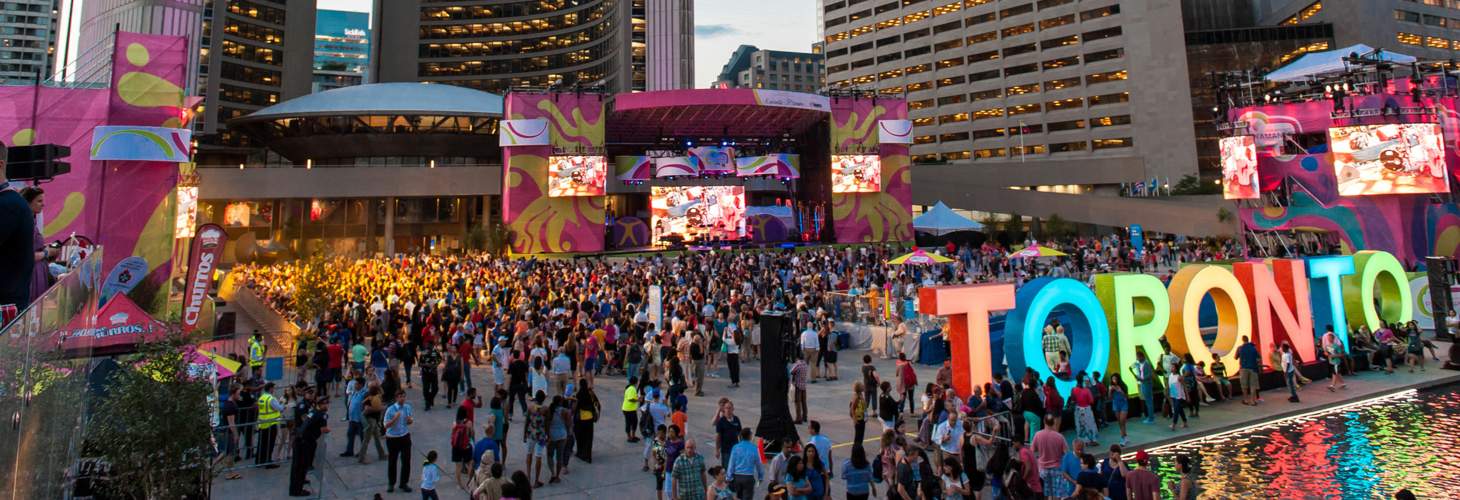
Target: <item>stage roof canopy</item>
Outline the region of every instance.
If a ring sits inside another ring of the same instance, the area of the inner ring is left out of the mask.
[[[1363,44],[1358,44],[1330,51],[1308,53],[1288,64],[1266,75],[1266,80],[1271,81],[1294,82],[1348,71],[1350,65],[1344,62],[1344,58],[1354,55],[1365,59],[1386,61],[1398,63],[1410,63],[1416,61],[1415,57],[1398,53],[1378,50]]]
[[[795,92],[734,88],[730,89],[697,89],[626,93],[615,96],[607,130],[610,143],[651,142],[664,137],[777,137],[783,134],[799,135],[818,122],[828,119],[830,108],[829,98],[821,95]]]

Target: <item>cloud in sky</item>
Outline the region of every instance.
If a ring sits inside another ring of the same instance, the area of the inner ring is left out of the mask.
[[[732,35],[739,34],[740,30],[732,26],[724,24],[703,24],[696,26],[695,31],[696,37],[706,38]]]
[[[696,35],[695,44],[695,83],[697,87],[708,87],[717,77],[722,68],[739,45],[748,44],[764,49],[800,52],[809,52],[813,43],[820,38],[820,29],[816,17],[816,10],[822,2],[802,0],[695,0]]]

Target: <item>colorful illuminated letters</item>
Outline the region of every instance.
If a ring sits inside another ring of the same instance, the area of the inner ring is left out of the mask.
[[[929,287],[919,290],[919,310],[923,313],[948,317],[948,332],[951,351],[954,388],[959,394],[968,395],[975,384],[981,386],[992,381],[993,366],[991,358],[989,326],[989,313],[1014,308],[1014,286],[1010,284],[992,284],[937,287]]]
[[[1365,250],[1353,256],[1327,256],[1296,260],[1276,259],[1269,262],[1237,262],[1229,268],[1211,264],[1190,264],[1173,275],[1168,288],[1155,276],[1123,273],[1095,275],[1093,291],[1072,278],[1038,278],[1016,291],[1010,284],[929,287],[920,290],[920,312],[949,317],[955,389],[966,396],[977,385],[990,381],[995,367],[990,358],[989,313],[1011,309],[1005,320],[1004,347],[1008,373],[1017,379],[1028,367],[1043,379],[1054,374],[1043,353],[1042,332],[1051,319],[1059,319],[1071,344],[1070,363],[1073,372],[1109,374],[1134,361],[1138,349],[1154,357],[1162,351],[1162,337],[1177,355],[1189,354],[1197,361],[1223,360],[1232,374],[1238,365],[1234,354],[1242,336],[1249,337],[1267,356],[1273,343],[1290,342],[1305,362],[1319,361],[1314,341],[1330,323],[1346,345],[1348,323],[1378,327],[1380,322],[1405,322],[1413,318],[1413,299],[1403,266],[1390,253]],[[1208,295],[1215,306],[1215,324],[1202,324],[1201,306]],[[1056,378],[1056,387],[1067,396],[1075,381]],[[1215,338],[1209,342],[1202,329],[1215,327]],[[1134,391],[1134,378],[1126,375],[1125,382]]]

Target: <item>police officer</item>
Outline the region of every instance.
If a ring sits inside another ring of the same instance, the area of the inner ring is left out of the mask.
[[[318,441],[323,434],[329,433],[327,409],[329,404],[328,396],[322,396],[314,400],[313,409],[300,427],[299,435],[294,442],[294,457],[291,466],[289,485],[289,496],[309,496],[313,494],[303,487],[308,483],[306,475],[314,463],[318,445]]]
[[[262,377],[262,369],[266,352],[266,346],[262,339],[262,335],[258,330],[254,330],[253,334],[249,341],[249,366],[251,370],[251,377],[258,378]]]
[[[258,409],[259,446],[256,456],[256,464],[272,469],[279,468],[278,464],[274,463],[272,457],[278,434],[279,424],[282,418],[283,404],[272,393],[276,385],[271,382],[264,385],[263,390],[257,401]]]

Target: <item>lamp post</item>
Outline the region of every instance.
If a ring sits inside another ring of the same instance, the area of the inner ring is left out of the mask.
[[[1023,120],[1020,120],[1019,123],[1020,155],[1021,163],[1025,163],[1025,158],[1026,152],[1024,136],[1026,124]]]

